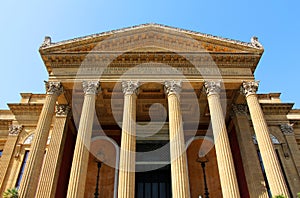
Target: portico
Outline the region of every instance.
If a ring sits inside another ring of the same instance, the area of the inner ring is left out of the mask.
[[[207,186],[211,197],[268,197],[268,190],[274,195],[284,194],[288,196],[298,189],[289,184],[277,155],[270,137],[271,132],[264,114],[264,108],[257,93],[258,83],[254,77],[254,72],[264,50],[257,40],[248,43],[226,39],[205,34],[154,24],[146,24],[140,26],[54,43],[48,36],[39,50],[49,74],[44,104],[38,121],[24,174],[19,190],[21,197],[93,197],[96,186],[97,165],[95,160],[101,161],[99,187],[100,197],[128,198],[139,197],[167,197],[184,198],[204,196],[204,186],[201,165],[196,161],[201,154],[209,159],[206,165]],[[155,175],[157,169],[168,179],[155,182],[156,176],[142,173],[149,171]],[[245,106],[244,117],[240,115],[237,106]],[[265,172],[261,169],[257,151],[259,151]],[[249,167],[251,162],[256,175],[255,179]],[[255,133],[258,147],[251,141]],[[283,102],[279,108],[292,108]],[[4,181],[5,173],[1,173],[0,183]],[[47,147],[47,140],[50,133],[51,140]],[[254,159],[248,159],[244,157],[249,155]],[[8,167],[2,161],[1,167]],[[148,176],[149,180],[139,179]],[[167,191],[171,188],[171,196]],[[52,178],[50,182],[45,178]]]

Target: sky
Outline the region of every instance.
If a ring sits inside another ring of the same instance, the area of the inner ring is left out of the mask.
[[[54,43],[59,41],[145,23],[157,23],[224,37],[248,42],[253,35],[257,36],[264,47],[265,51],[255,73],[255,78],[260,81],[259,93],[282,92],[281,98],[283,102],[295,102],[294,108],[300,108],[300,93],[298,81],[300,77],[300,64],[298,60],[300,53],[298,46],[300,46],[300,1],[296,0],[285,1],[281,0],[235,0],[203,1],[199,0],[189,1],[161,0],[136,0],[118,1],[112,0],[84,1],[74,0],[30,1],[9,0],[0,2],[0,109],[8,109],[6,103],[18,103],[21,97],[19,93],[29,92],[36,93],[45,93],[44,82],[49,77],[39,54],[38,49],[46,36],[51,36]]]

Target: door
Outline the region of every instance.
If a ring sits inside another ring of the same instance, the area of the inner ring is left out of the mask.
[[[146,172],[136,172],[135,197],[138,198],[171,198],[171,176],[170,165],[161,168],[157,170],[154,170]]]

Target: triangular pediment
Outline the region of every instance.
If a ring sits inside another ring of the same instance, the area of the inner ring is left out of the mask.
[[[248,43],[214,36],[206,34],[155,24],[145,24],[142,25],[116,30],[68,40],[55,43],[52,43],[50,38],[46,38],[40,49],[40,54],[64,53],[62,54],[75,53],[106,52],[157,52],[161,51],[182,52],[198,52],[221,53],[262,53],[263,49],[257,41]]]

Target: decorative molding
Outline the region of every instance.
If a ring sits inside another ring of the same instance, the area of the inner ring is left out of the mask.
[[[164,84],[165,93],[168,95],[173,94],[178,94],[176,95],[180,94],[180,93],[182,89],[182,81],[177,81],[173,80],[171,81],[165,81]]]
[[[122,81],[122,91],[125,95],[128,94],[138,94],[138,89],[140,85],[141,84],[137,81]]]
[[[83,90],[85,94],[94,94],[94,95],[98,94],[98,91],[99,93],[101,89],[100,82],[98,81],[83,81]]]
[[[256,94],[257,90],[258,90],[259,82],[260,81],[250,81],[246,82],[244,81],[242,85],[241,90],[242,94],[244,94],[247,98],[247,96],[252,94]]]
[[[21,125],[13,125],[9,126],[9,135],[13,135],[16,136],[23,130],[23,126]]]
[[[219,80],[217,81],[205,81],[204,84],[205,91],[208,96],[214,94],[219,94],[221,90],[221,81]]]
[[[55,113],[56,111],[56,116],[68,116],[69,113],[71,108],[70,107],[69,105],[63,104],[58,104],[56,105],[56,109]]]
[[[280,127],[281,130],[284,135],[293,135],[294,133],[293,124],[286,123],[288,124],[281,124]]]
[[[276,138],[278,137],[273,136],[275,135],[269,134],[271,140],[273,144],[281,144],[280,141]],[[253,135],[252,138],[254,144],[258,144],[257,141],[256,135]]]
[[[58,96],[63,92],[63,87],[61,83],[59,82],[51,82],[43,81],[45,82],[45,86],[47,94],[54,94]]]

